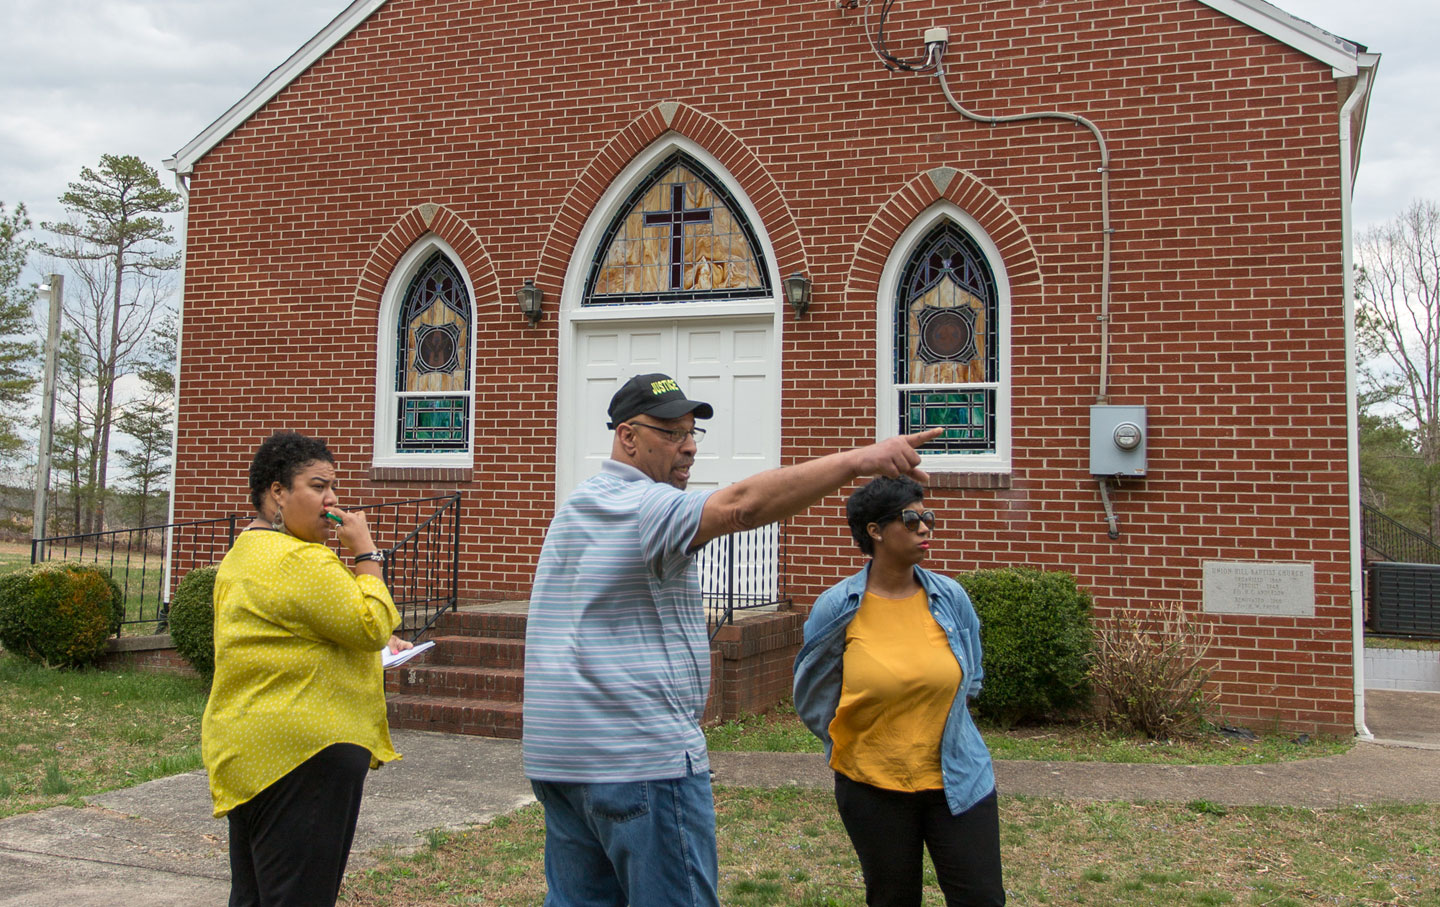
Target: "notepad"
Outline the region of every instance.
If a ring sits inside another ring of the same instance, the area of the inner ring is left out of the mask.
[[[400,666],[434,646],[434,641],[428,641],[416,645],[412,648],[395,653],[391,653],[387,647],[382,654],[382,668],[388,669]]]

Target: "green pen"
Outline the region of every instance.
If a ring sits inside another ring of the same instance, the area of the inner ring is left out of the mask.
[[[324,511],[324,516],[332,520],[338,524],[343,525],[343,520],[338,516],[328,511]]]

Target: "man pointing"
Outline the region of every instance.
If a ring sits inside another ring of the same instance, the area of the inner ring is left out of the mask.
[[[703,430],[695,422],[713,417],[710,404],[688,399],[673,379],[660,373],[630,378],[609,402],[612,456],[562,504],[548,528],[532,591],[526,641],[523,764],[546,814],[546,907],[581,905],[718,905],[714,809],[701,719],[710,682],[708,638],[693,554],[715,537],[750,530],[792,516],[859,477],[907,475],[925,482],[917,448],[942,433],[938,428],[760,473],[719,490],[685,491]]]

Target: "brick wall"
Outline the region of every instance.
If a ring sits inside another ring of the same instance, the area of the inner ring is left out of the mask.
[[[763,714],[793,694],[793,664],[803,641],[803,617],[793,611],[779,611],[772,614],[747,616],[742,622],[721,627],[712,642],[712,699],[716,704],[716,719],[728,720],[749,714]]]
[[[148,636],[128,637],[113,637],[107,640],[106,650],[97,663],[99,669],[125,668],[152,673],[162,673],[198,676],[196,671],[178,654],[168,633]]]
[[[1151,475],[1115,493],[1122,537],[1109,541],[1087,454],[1087,412],[1098,391],[1100,261],[1097,153],[1088,132],[1058,121],[989,128],[950,113],[932,77],[885,73],[869,50],[858,16],[827,0],[674,2],[657,18],[653,5],[591,0],[515,5],[390,1],[197,164],[190,182],[176,505],[177,520],[248,510],[244,469],[257,442],[280,426],[329,438],[347,498],[379,500],[464,490],[462,577],[468,597],[523,597],[553,502],[559,288],[586,215],[634,154],[670,130],[694,140],[723,164],[757,205],[783,274],[804,270],[814,281],[810,316],[783,319],[782,458],[791,463],[874,437],[875,294],[885,254],[916,213],[943,197],[960,205],[1002,244],[1012,290],[1013,468],[1006,482],[946,476],[930,495],[942,518],[932,566],[945,572],[1017,564],[1072,572],[1095,596],[1101,620],[1122,607],[1175,599],[1198,612],[1202,563],[1214,559],[1313,562],[1317,581],[1314,618],[1210,618],[1221,638],[1216,674],[1228,720],[1339,732],[1352,729],[1337,88],[1330,69],[1191,0],[952,3],[906,2],[886,24],[892,44],[917,54],[921,29],[938,23],[951,29],[950,81],[961,103],[987,114],[1058,109],[1085,115],[1102,128],[1111,148],[1114,242],[1110,401],[1149,406]],[[428,229],[456,247],[476,285],[480,354],[475,368],[477,449],[470,474],[370,472],[377,310],[387,269]],[[836,494],[791,523],[791,585],[802,603],[857,566]],[[547,316],[533,329],[515,311],[513,290],[532,275],[547,294]],[[942,190],[929,175],[939,167],[959,173]]]

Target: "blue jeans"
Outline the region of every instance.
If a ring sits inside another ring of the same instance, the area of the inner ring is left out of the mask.
[[[681,778],[617,783],[579,783],[532,781],[533,791],[544,807],[546,823],[545,872],[548,891],[544,907],[718,907],[718,867],[713,796],[707,771]]]

